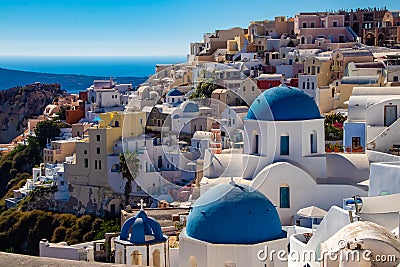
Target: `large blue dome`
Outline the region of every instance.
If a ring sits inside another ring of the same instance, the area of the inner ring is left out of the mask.
[[[119,239],[122,240],[128,241],[128,238],[130,243],[137,244],[152,244],[162,242],[166,240],[162,233],[161,227],[158,222],[154,218],[148,217],[146,213],[141,209],[135,216],[130,218],[126,220],[122,227]],[[130,232],[130,239],[129,237]]]
[[[211,243],[218,244],[255,244],[272,240],[278,239],[286,235],[282,230],[280,219],[275,207],[263,194],[256,190],[244,185],[234,184],[223,184],[215,187],[203,194],[194,204],[189,214],[186,228],[186,232],[189,237]]]
[[[275,87],[267,90],[256,98],[250,107],[246,119],[252,120],[275,121],[288,121],[301,120],[320,119],[321,117],[319,110],[313,98],[308,95],[298,88],[290,87],[283,85],[284,86]]]

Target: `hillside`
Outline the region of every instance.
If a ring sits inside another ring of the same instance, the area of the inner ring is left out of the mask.
[[[2,90],[16,86],[21,86],[27,84],[31,84],[37,82],[45,83],[46,84],[56,83],[61,85],[61,88],[71,93],[76,93],[84,90],[93,84],[93,80],[102,79],[109,79],[109,77],[103,77],[80,75],[58,74],[41,73],[31,72],[12,70],[0,68],[0,90]],[[135,86],[146,81],[148,79],[145,77],[113,77],[113,79],[119,83],[131,83]]]
[[[56,96],[63,96],[67,94],[64,90],[61,89],[59,84],[30,84],[22,87],[18,86],[0,92],[0,143],[8,143],[13,139],[24,131],[27,126],[28,119],[42,114],[46,106],[51,103]]]

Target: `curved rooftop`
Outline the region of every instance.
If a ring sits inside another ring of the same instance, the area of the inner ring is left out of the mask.
[[[319,110],[313,98],[308,95],[301,90],[296,88],[283,85],[281,86],[272,88],[267,90],[257,97],[250,107],[246,119],[252,120],[275,121],[288,121],[303,120],[320,119],[321,117]]]
[[[195,202],[189,214],[186,229],[187,235],[195,239],[215,244],[254,244],[279,239],[287,235],[282,229],[280,219],[275,207],[262,193],[246,185],[229,183],[216,186],[205,193]]]
[[[174,88],[168,92],[167,95],[168,96],[183,96],[183,93],[176,88]]]

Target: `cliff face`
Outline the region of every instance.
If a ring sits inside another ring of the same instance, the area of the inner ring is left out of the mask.
[[[0,143],[8,143],[13,139],[24,131],[27,126],[29,119],[42,114],[46,106],[51,103],[56,96],[65,96],[67,93],[61,89],[59,84],[46,84],[34,83],[36,84],[27,85],[22,87],[18,86],[4,91],[0,91]]]

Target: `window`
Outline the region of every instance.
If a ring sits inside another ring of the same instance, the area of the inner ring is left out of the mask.
[[[141,187],[140,186],[136,186],[136,191],[139,192],[141,191]]]
[[[399,81],[399,77],[398,76],[394,76],[393,78],[393,82],[398,82]]]
[[[95,169],[97,169],[97,160],[95,160]]]
[[[99,141],[100,141],[100,135],[96,135],[96,140]]]
[[[307,28],[307,22],[303,22],[303,24],[302,22],[303,28]]]
[[[258,155],[259,153],[259,137],[258,133],[256,133],[252,136],[254,136],[253,143],[252,152],[253,152],[252,154]]]
[[[156,267],[160,267],[161,265],[161,254],[159,249],[157,249],[152,253],[153,259],[153,264],[152,266]]]
[[[315,26],[315,22],[311,22],[310,25],[311,28],[314,28]]]
[[[321,73],[320,72],[320,67],[317,67],[317,74]]]
[[[282,135],[280,138],[280,155],[289,155],[289,136],[287,135]]]
[[[253,85],[252,87],[252,91],[255,91],[255,87]]]
[[[314,90],[315,89],[314,86],[314,82],[311,82],[311,89]]]
[[[64,186],[64,181],[60,181],[60,186]]]
[[[385,105],[384,108],[384,126],[387,127],[394,123],[398,118],[397,115],[397,106],[395,105]]]
[[[306,85],[304,81],[303,84],[303,88],[301,89],[305,89],[306,87]]]
[[[86,155],[87,154],[87,150],[84,150],[84,154]]]
[[[290,208],[290,189],[288,185],[286,184],[284,184],[280,186],[280,193],[279,191],[280,199],[280,208]]]
[[[246,87],[244,85],[243,87],[243,92],[247,91],[246,90]]]
[[[84,161],[84,167],[87,168],[88,168],[88,158],[85,158]]]
[[[99,170],[101,170],[101,160],[99,160]]]
[[[333,27],[338,27],[338,21],[333,21]]]
[[[310,149],[312,154],[317,153],[317,134],[315,130],[310,135]]]
[[[111,172],[120,172],[120,166],[117,162],[117,164],[112,165],[111,170]]]
[[[134,252],[133,251],[131,255],[132,261],[132,265],[142,265],[142,253],[136,250]]]
[[[96,152],[98,154],[100,154],[100,149],[101,148],[97,147]]]

